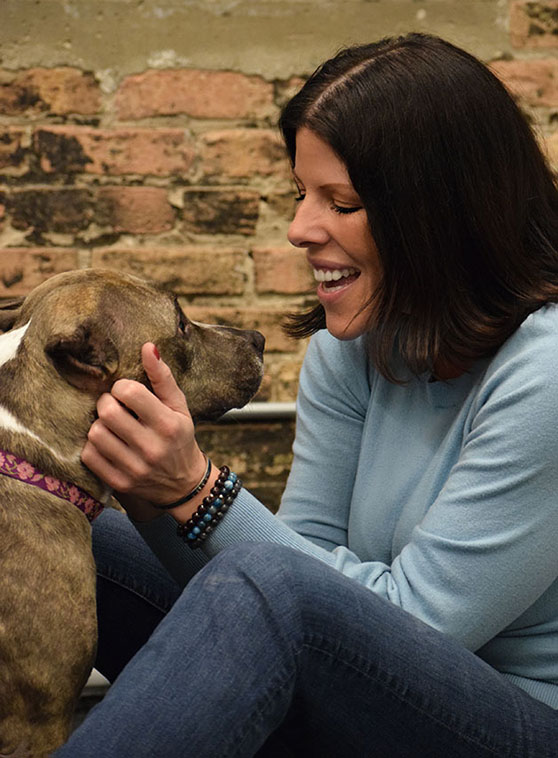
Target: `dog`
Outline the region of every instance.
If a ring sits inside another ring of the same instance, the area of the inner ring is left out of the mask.
[[[111,501],[111,491],[80,462],[80,453],[95,415],[96,401],[119,378],[135,379],[149,386],[141,361],[141,344],[153,341],[185,394],[194,422],[214,420],[233,407],[242,407],[258,391],[263,371],[264,338],[259,332],[203,325],[189,321],[172,295],[140,278],[106,269],[84,269],[59,274],[45,281],[24,298],[0,305],[0,462],[4,468],[0,477],[0,758],[46,758],[69,737],[75,705],[93,666],[96,646],[95,568],[91,552],[89,516]]]

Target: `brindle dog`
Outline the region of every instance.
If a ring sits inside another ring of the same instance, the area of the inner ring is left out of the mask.
[[[240,407],[253,397],[261,381],[264,340],[260,333],[200,325],[189,321],[171,295],[143,280],[110,270],[89,269],[61,274],[46,281],[22,301],[10,301],[0,311],[0,404],[0,450],[26,460],[21,472],[37,469],[52,478],[72,482],[98,500],[108,503],[111,492],[80,462],[80,453],[95,415],[96,399],[122,376],[148,384],[141,362],[141,347],[147,340],[155,343],[186,396],[194,421],[216,418],[232,407]],[[74,707],[93,665],[96,643],[95,571],[90,544],[90,526],[86,517],[72,503],[24,482],[0,474],[0,757],[44,758],[68,738]]]

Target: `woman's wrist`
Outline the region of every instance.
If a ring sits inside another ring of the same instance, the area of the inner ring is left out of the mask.
[[[195,510],[201,499],[209,494],[213,482],[220,472],[212,463],[207,456],[197,447],[197,457],[195,465],[188,466],[188,474],[173,483],[172,490],[170,486],[165,488],[165,499],[150,500],[130,493],[114,493],[118,500],[133,520],[139,522],[147,522],[162,516],[166,510],[180,523],[188,519]],[[172,504],[178,500],[176,507]]]
[[[187,489],[187,491],[174,501],[161,503],[158,502],[154,504],[154,507],[160,510],[171,510],[194,499],[196,497],[203,491],[209,480],[212,469],[212,465],[211,461],[207,455],[203,454],[205,465],[203,476],[192,488]]]
[[[193,515],[204,498],[209,495],[214,484],[221,470],[211,463],[209,474],[207,481],[203,488],[199,491],[194,499],[170,509],[164,509],[179,523],[186,523]],[[162,513],[159,509],[158,513]]]
[[[159,517],[164,513],[155,508],[151,501],[126,493],[113,493],[117,500],[124,508],[131,519],[137,522],[149,522]]]
[[[146,522],[151,521],[162,516],[165,512],[170,514],[179,524],[184,523],[190,519],[203,499],[209,495],[216,479],[217,479],[221,470],[211,463],[211,465],[207,482],[202,489],[198,491],[195,498],[183,504],[170,508],[161,508],[159,504],[154,502],[139,498],[133,495],[118,493],[117,498],[132,519],[138,522]]]

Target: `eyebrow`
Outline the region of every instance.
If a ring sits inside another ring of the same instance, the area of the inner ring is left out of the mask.
[[[324,189],[329,191],[348,190],[352,193],[358,197],[358,194],[350,182],[346,183],[328,183],[320,185],[320,189]],[[296,183],[304,186],[304,184],[293,170],[293,178]]]
[[[327,184],[321,185],[323,189],[332,190],[348,190],[352,193],[358,196],[354,188],[351,183],[329,183]]]

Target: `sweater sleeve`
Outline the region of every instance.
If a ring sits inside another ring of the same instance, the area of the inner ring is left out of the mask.
[[[176,524],[169,514],[147,523],[135,523],[136,528],[179,584],[184,585],[195,571],[208,559],[230,545],[245,541],[270,541],[294,547],[330,563],[335,563],[330,551],[336,547],[347,543],[347,526],[352,490],[359,459],[362,429],[367,410],[370,391],[366,354],[361,339],[342,343],[323,330],[311,339],[302,368],[297,403],[297,421],[293,464],[278,515],[274,515],[249,492],[243,488],[224,519],[194,558],[191,549],[176,538]]]
[[[247,491],[242,491],[227,516],[203,546],[208,558],[229,545],[245,541],[269,541],[291,546],[321,560],[434,627],[458,639],[473,651],[479,648],[514,621],[550,587],[558,575],[558,401],[558,351],[553,333],[535,339],[528,329],[509,341],[492,361],[469,412],[470,417],[457,462],[452,466],[445,483],[406,543],[390,562],[362,561],[346,545],[346,531],[352,479],[358,465],[358,448],[368,392],[367,373],[356,357],[358,345],[336,345],[328,334],[313,341],[302,375],[294,465],[280,512],[275,517]],[[176,539],[167,541],[166,550],[175,553],[189,550]]]

